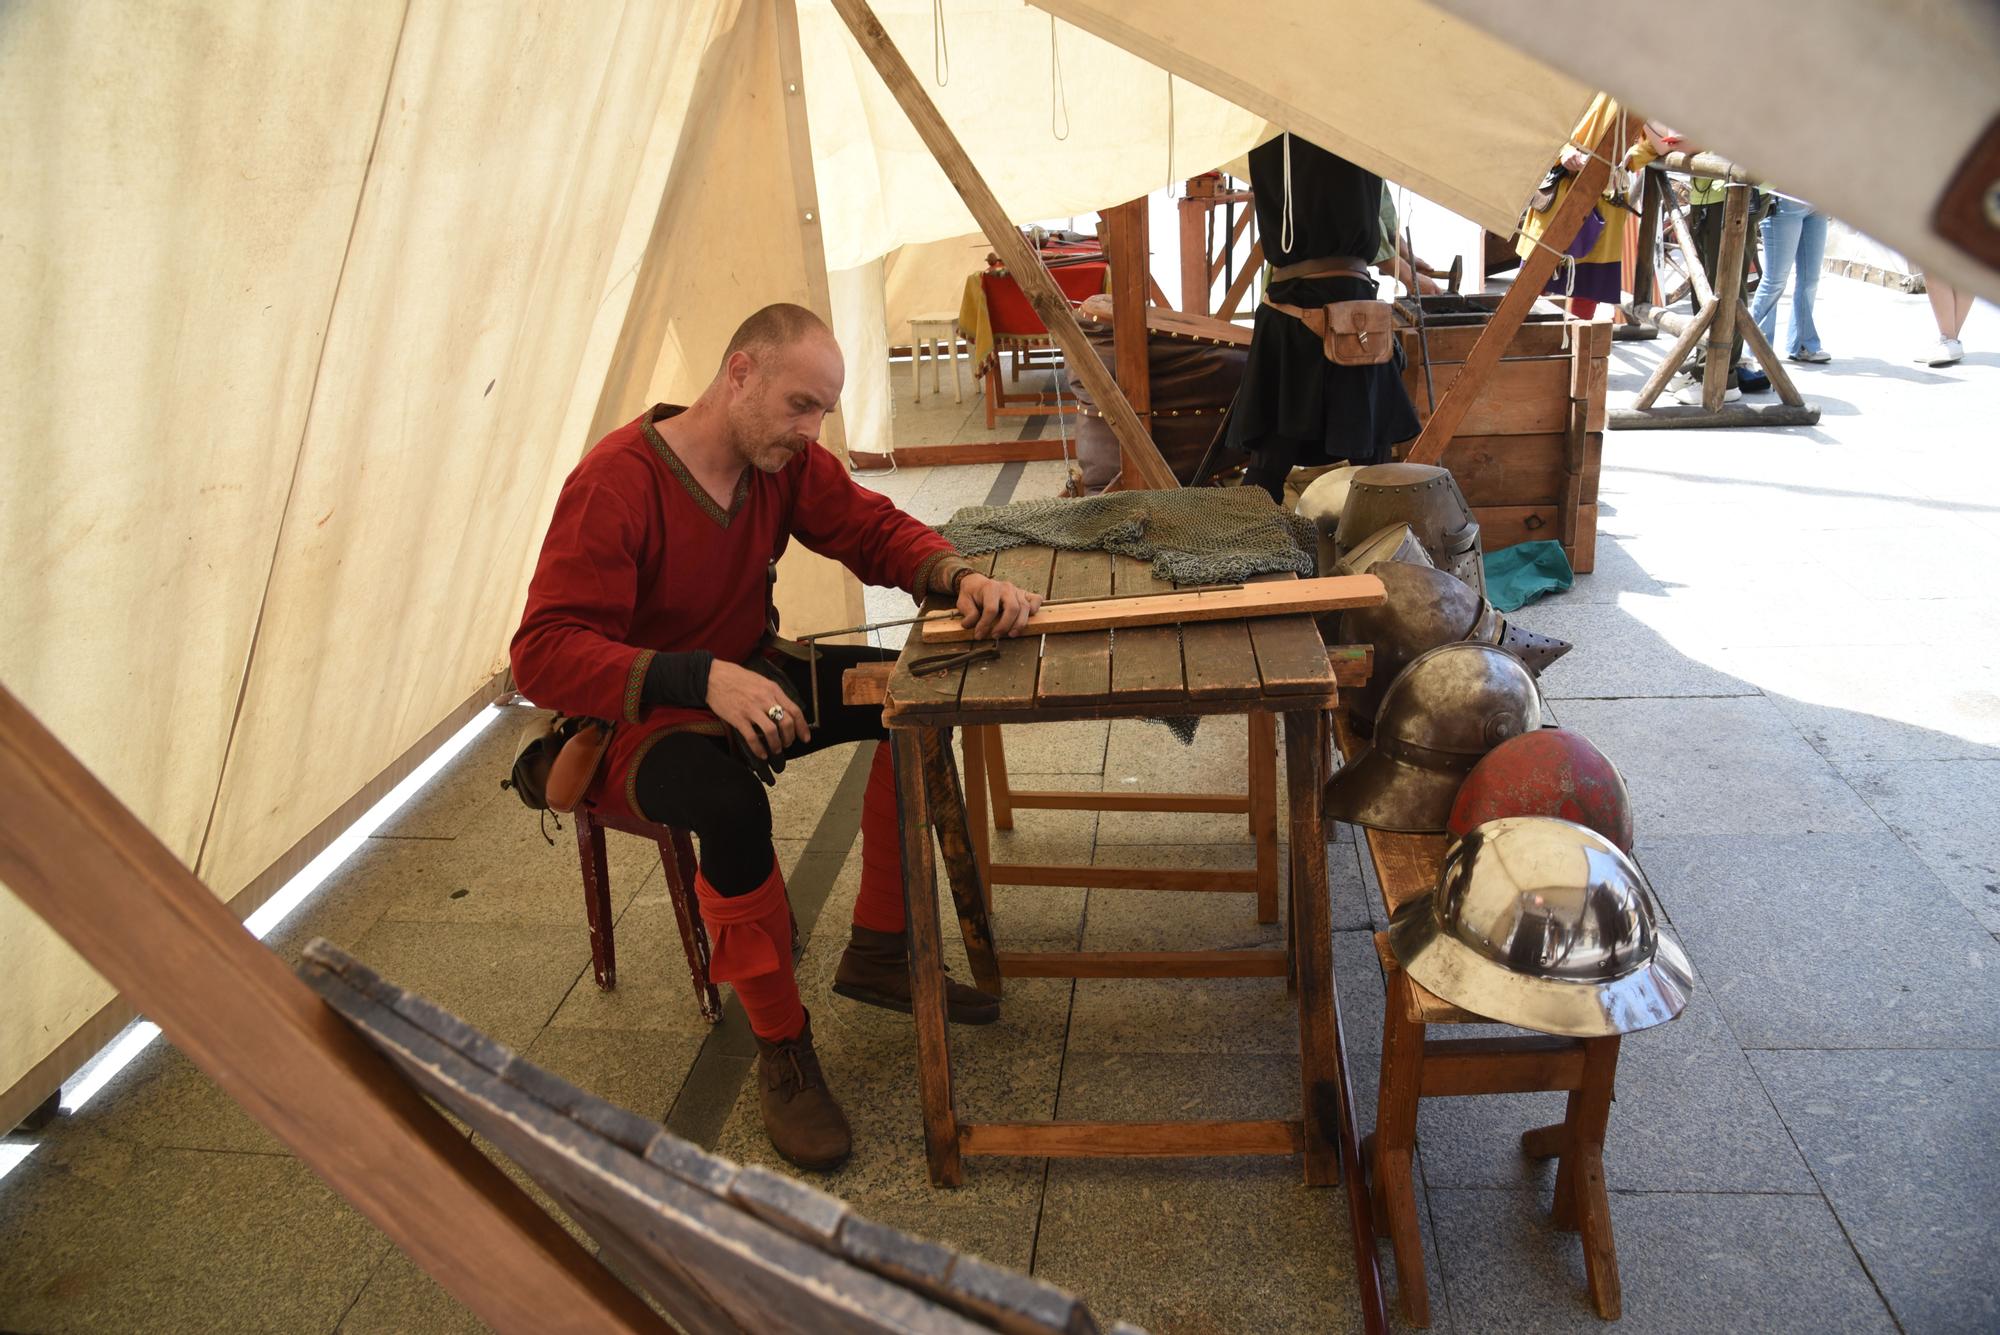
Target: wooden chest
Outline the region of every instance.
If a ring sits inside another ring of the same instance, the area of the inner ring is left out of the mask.
[[[1453,473],[1480,523],[1484,550],[1490,553],[1528,540],[1560,540],[1573,568],[1580,573],[1593,569],[1611,325],[1569,320],[1548,303],[1538,301],[1533,313],[1519,328],[1440,461]],[[1482,330],[1495,296],[1428,297],[1425,308],[1431,386],[1427,390],[1423,358],[1415,330],[1404,330],[1405,381],[1421,420],[1427,420],[1434,398],[1441,399]]]

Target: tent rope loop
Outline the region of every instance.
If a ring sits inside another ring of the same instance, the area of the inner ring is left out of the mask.
[[[1058,141],[1067,141],[1071,128],[1062,73],[1057,37],[1055,16],[1050,14],[1050,41],[1052,97],[1051,128],[1052,136]],[[1058,119],[1062,129],[1057,129]]]

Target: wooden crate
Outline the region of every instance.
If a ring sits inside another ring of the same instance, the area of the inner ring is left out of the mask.
[[[1519,328],[1440,461],[1452,471],[1480,523],[1484,549],[1489,552],[1530,540],[1558,539],[1577,573],[1594,568],[1598,495],[1611,325],[1563,319],[1531,319]],[[1431,389],[1427,391],[1423,361],[1414,330],[1404,330],[1405,382],[1421,420],[1427,420],[1434,395],[1443,396],[1483,328],[1479,322],[1428,328]]]

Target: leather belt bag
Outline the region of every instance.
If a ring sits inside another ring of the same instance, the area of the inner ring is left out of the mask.
[[[529,808],[569,813],[581,802],[603,761],[613,731],[612,726],[598,720],[557,715],[535,726],[518,754],[509,779],[502,782],[502,787],[512,789]]]
[[[1303,308],[1267,300],[1264,305],[1299,320],[1322,339],[1324,354],[1329,361],[1342,366],[1367,366],[1384,364],[1392,359],[1396,342],[1393,323],[1393,308],[1390,303],[1376,300],[1355,300],[1332,303],[1318,308]]]

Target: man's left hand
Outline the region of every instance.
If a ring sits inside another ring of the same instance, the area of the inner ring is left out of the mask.
[[[974,572],[966,574],[959,586],[956,606],[964,624],[978,639],[1016,636],[1021,633],[1027,621],[1044,601],[1041,595],[1028,592],[1013,584]]]

